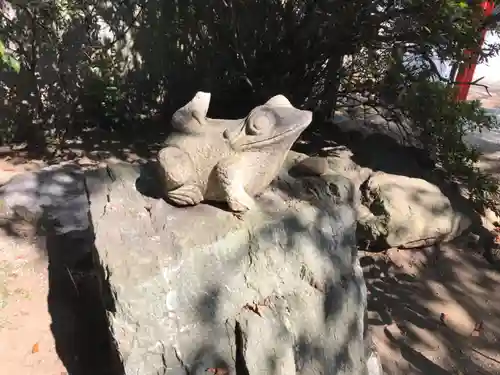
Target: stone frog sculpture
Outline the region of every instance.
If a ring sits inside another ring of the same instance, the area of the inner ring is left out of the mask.
[[[210,100],[210,93],[198,92],[192,100],[173,114],[172,121],[174,132],[167,138],[164,148],[160,150],[157,156],[166,199],[180,206],[195,205],[203,201],[213,201],[226,202],[231,211],[240,213],[246,211],[254,206],[254,197],[262,193],[277,175],[292,145],[312,121],[312,111],[296,109],[284,95],[275,95],[264,104],[253,109],[246,118],[236,120],[216,119],[206,118]]]

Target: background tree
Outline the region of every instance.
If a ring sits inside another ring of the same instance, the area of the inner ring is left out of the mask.
[[[482,20],[479,1],[437,0],[252,0],[125,0],[120,2],[63,0],[31,1],[0,2],[0,37],[9,52],[20,62],[20,73],[2,72],[0,113],[5,142],[16,140],[38,145],[47,139],[63,144],[66,140],[81,135],[83,130],[99,128],[109,134],[119,132],[121,137],[154,134],[165,129],[156,127],[149,121],[160,113],[165,120],[197,90],[211,91],[213,95],[212,115],[238,117],[277,92],[285,93],[297,106],[316,110],[314,130],[328,136],[328,121],[336,110],[355,105],[372,108],[405,131],[413,134],[449,178],[459,180],[467,186],[475,199],[493,207],[496,193],[496,182],[476,169],[477,152],[464,144],[463,135],[472,130],[492,127],[494,123],[477,102],[457,103],[453,100],[454,76],[442,77],[434,61],[464,62],[464,49],[477,49]],[[491,45],[478,52],[482,60],[498,52],[498,46]]]

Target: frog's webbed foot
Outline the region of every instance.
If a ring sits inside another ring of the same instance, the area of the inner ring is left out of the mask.
[[[247,211],[253,209],[255,206],[255,202],[253,198],[245,191],[243,187],[231,186],[226,193],[227,195],[227,202],[231,211],[241,215]]]
[[[198,186],[192,185],[184,185],[166,193],[167,199],[180,206],[196,205],[203,200],[203,195],[201,191]]]
[[[232,215],[239,220],[243,221],[243,217],[245,213],[246,212],[232,212]]]

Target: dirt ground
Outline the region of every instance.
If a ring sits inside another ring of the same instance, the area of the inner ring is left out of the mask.
[[[485,108],[500,108],[500,84],[491,85],[490,83],[487,91],[484,87],[478,86],[472,86],[469,92],[468,99],[472,100],[475,99],[480,100]]]
[[[0,363],[2,363],[2,373],[9,374],[38,375],[62,375],[67,373],[55,350],[55,342],[50,328],[51,322],[47,304],[48,286],[47,259],[39,249],[39,244],[23,239],[13,239],[0,230]]]
[[[460,238],[451,243],[419,250],[403,250],[393,249],[377,254],[364,253],[361,258],[369,293],[369,327],[386,375],[500,375],[500,300],[498,293],[500,286],[500,269],[491,265],[481,254],[481,249],[476,248],[467,238]],[[500,109],[500,86],[490,88],[490,95],[480,87],[471,88],[469,99],[480,99],[486,108]],[[481,168],[500,177],[500,143],[484,154],[479,164]],[[486,228],[493,230],[492,220],[497,219],[492,217],[483,219]]]
[[[369,294],[369,326],[386,375],[495,375],[500,374],[500,300],[497,295],[500,285],[500,272],[496,270],[463,238],[452,243],[418,250],[404,250],[392,249],[380,254],[363,254],[361,261],[364,268]]]

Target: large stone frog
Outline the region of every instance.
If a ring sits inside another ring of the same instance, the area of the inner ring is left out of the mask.
[[[226,202],[232,212],[243,212],[254,207],[254,197],[262,193],[277,175],[292,145],[312,121],[312,111],[296,109],[284,95],[275,95],[264,104],[253,109],[246,118],[237,120],[213,119],[207,117],[210,98],[210,93],[198,92],[192,100],[173,114],[172,121],[174,132],[167,138],[164,148],[159,151],[157,158],[159,162],[163,179],[163,189],[168,200],[180,206],[195,205],[205,200],[212,201]]]

